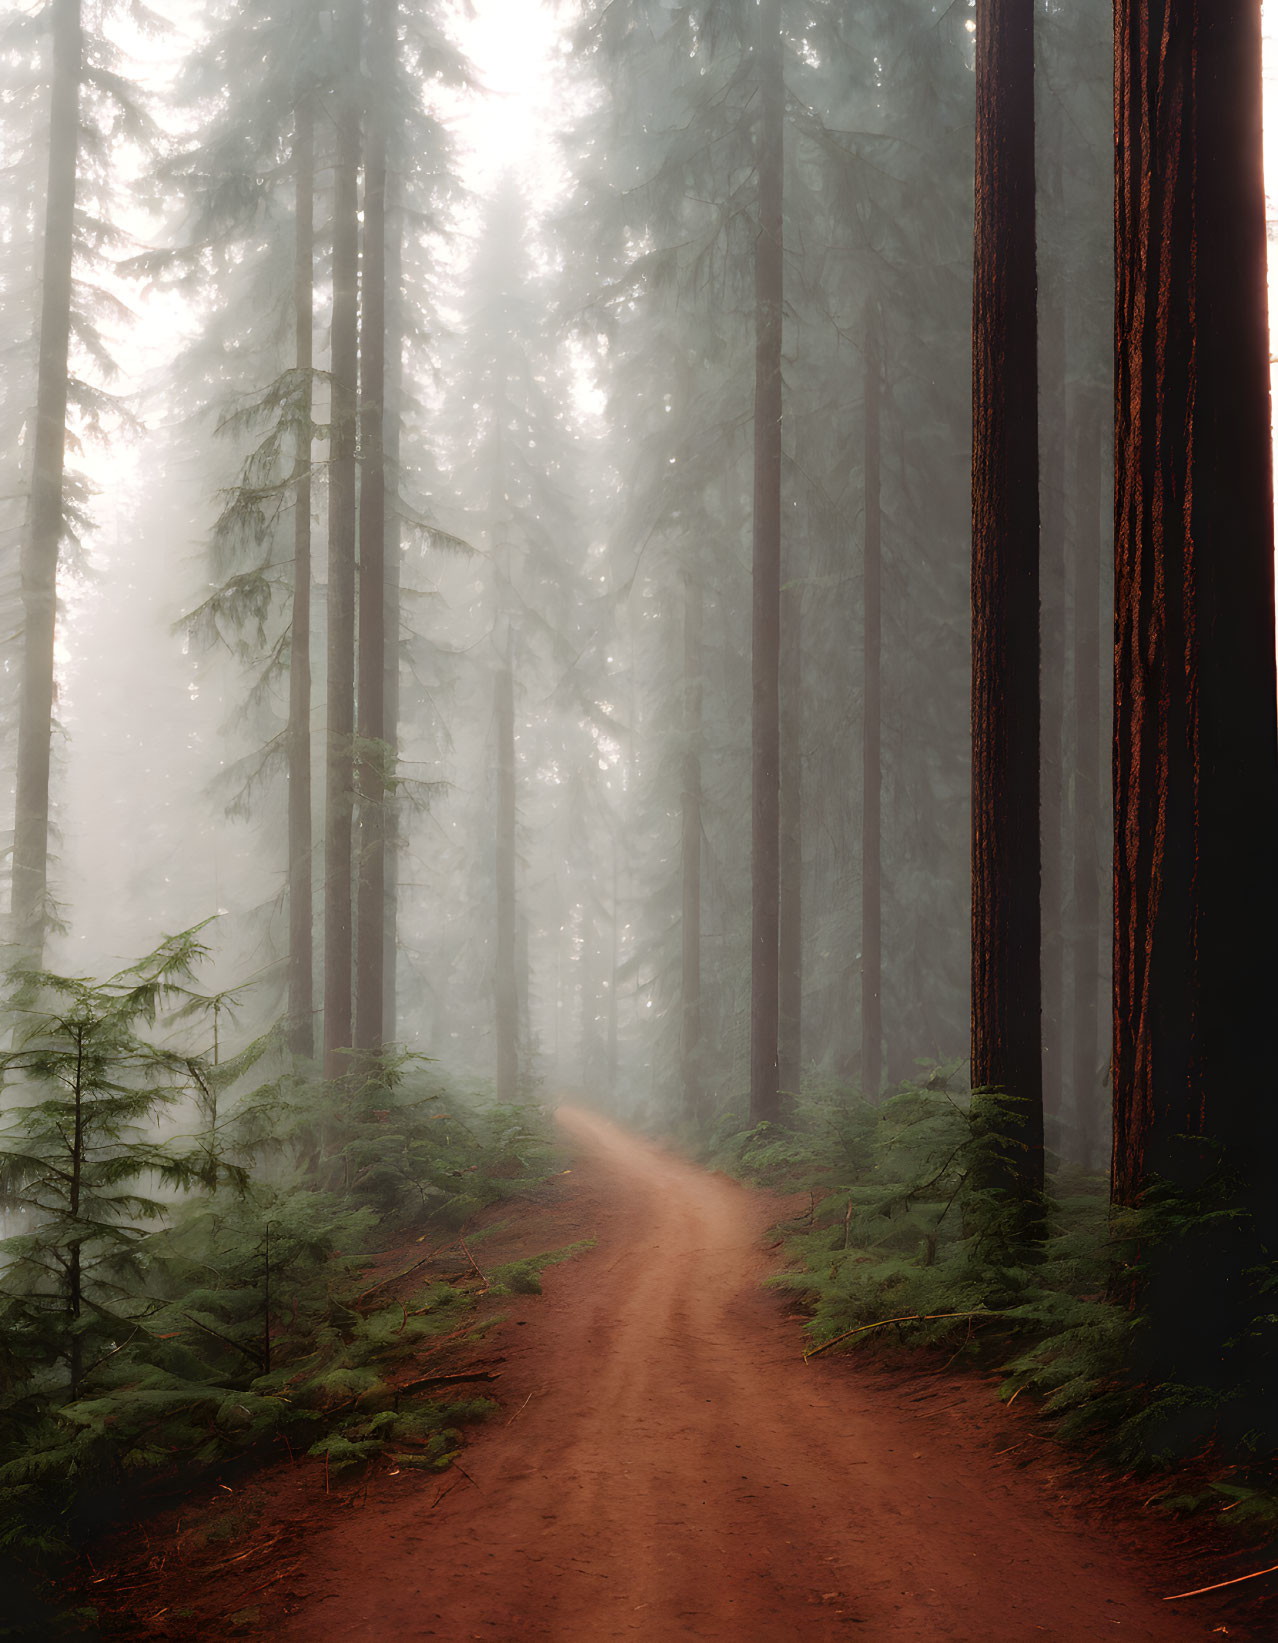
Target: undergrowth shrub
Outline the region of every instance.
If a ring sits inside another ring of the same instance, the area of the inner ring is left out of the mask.
[[[415,1469],[447,1466],[464,1425],[492,1407],[481,1399],[437,1403],[411,1380],[410,1361],[435,1339],[476,1334],[469,1271],[449,1282],[422,1271],[415,1293],[367,1280],[370,1255],[407,1238],[446,1246],[471,1214],[515,1193],[537,1193],[559,1161],[539,1109],[460,1103],[425,1058],[395,1051],[337,1084],[310,1081],[292,1068],[247,1089],[247,1074],[273,1052],[265,1041],[220,1064],[170,1046],[202,1002],[192,978],[205,949],[190,931],[106,983],[28,972],[13,978],[12,1049],[0,1055],[5,1084],[0,1130],[0,1207],[17,1229],[0,1243],[0,1577],[45,1563],[110,1524],[145,1495],[202,1469],[279,1446],[323,1458],[331,1474],[382,1452]],[[519,1263],[492,1276],[508,1290],[540,1288],[540,1268],[571,1250]],[[56,1635],[40,1603],[34,1636]]]
[[[1031,1394],[1067,1440],[1086,1440],[1130,1468],[1149,1470],[1215,1442],[1233,1463],[1257,1462],[1265,1476],[1233,1478],[1255,1522],[1267,1521],[1278,1493],[1269,1474],[1273,1435],[1262,1430],[1271,1399],[1278,1330],[1273,1267],[1256,1266],[1240,1276],[1255,1301],[1246,1328],[1211,1347],[1231,1372],[1215,1385],[1178,1373],[1147,1346],[1147,1325],[1139,1300],[1151,1269],[1173,1265],[1187,1243],[1239,1214],[1225,1182],[1216,1179],[1192,1195],[1159,1182],[1140,1211],[1110,1211],[1106,1181],[1063,1166],[1052,1175],[1036,1235],[1026,1237],[1024,1205],[998,1189],[1009,1159],[1003,1098],[983,1093],[976,1101],[950,1090],[943,1068],[924,1087],[903,1088],[878,1106],[823,1098],[798,1104],[790,1127],[765,1125],[712,1138],[711,1162],[778,1190],[811,1189],[811,1211],[786,1227],[792,1268],[772,1281],[800,1296],[810,1311],[808,1351],[865,1350],[903,1342],[1000,1369],[1003,1398]]]

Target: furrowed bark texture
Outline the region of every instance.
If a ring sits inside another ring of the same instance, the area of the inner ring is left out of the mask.
[[[495,696],[495,722],[497,750],[496,923],[495,1004],[497,1099],[505,1104],[516,1100],[518,1087],[519,1002],[516,945],[516,809],[513,642],[508,633],[506,657],[497,674]]]
[[[881,385],[882,370],[876,316],[868,312],[865,328],[864,438],[863,680],[862,811],[861,1093],[866,1099],[877,1101],[882,1086],[881,937]]]
[[[684,637],[684,749],[681,804],[682,942],[680,1059],[684,1114],[692,1120],[700,1116],[702,1108],[700,1049],[702,1026],[701,987],[701,870],[702,862],[701,751],[703,707],[702,649],[703,592],[700,582],[691,576],[685,587]]]
[[[1033,0],[987,0],[977,11],[976,257],[974,291],[972,777],[973,829],[972,1085],[1005,1093],[1021,1105],[1006,1131],[1016,1146],[1012,1168],[1024,1189],[1040,1188],[1043,1174],[1040,1022],[1039,709],[1039,596],[1034,141]]]
[[[336,148],[334,170],[333,295],[331,338],[331,423],[329,493],[324,939],[324,1076],[339,1078],[349,1065],[343,1052],[352,1046],[353,916],[353,785],[356,515],[357,335],[358,316],[358,174],[360,155],[360,118],[353,77],[359,62],[360,18],[357,0],[341,0],[337,13],[339,61],[352,69],[335,96]]]
[[[299,379],[299,425],[295,455],[294,552],[289,664],[288,819],[289,859],[289,1045],[293,1054],[309,1061],[315,1054],[314,1020],[311,747],[311,436],[313,345],[314,135],[313,112],[308,93],[303,93],[298,102],[294,143],[295,199],[295,270],[294,277],[295,361]]]
[[[750,1111],[753,1123],[778,1118],[781,1106],[778,1059],[779,995],[779,809],[780,713],[779,690],[781,524],[782,184],[784,85],[778,0],[762,0],[759,13],[758,73],[759,107],[756,147],[759,199],[759,226],[755,252],[756,363],[754,425],[754,485],[752,631],[752,922]]]
[[[1268,1093],[1278,966],[1278,912],[1272,489],[1258,0],[1120,0],[1115,9],[1117,130],[1115,864],[1113,1193],[1120,1204],[1136,1205],[1153,1174],[1182,1180],[1198,1166],[1177,1135],[1207,1136],[1252,1183],[1251,1201],[1269,1238],[1275,1234],[1273,1194],[1263,1180],[1273,1163],[1276,1105]]]
[[[28,531],[24,539],[20,567],[24,627],[20,685],[12,885],[13,939],[25,960],[42,964],[48,912],[49,796],[53,711],[57,568],[62,531],[74,225],[79,144],[79,95],[82,66],[81,0],[55,0],[51,10],[52,66],[49,152],[42,273],[37,398]]]
[[[363,224],[364,250],[362,278],[360,428],[361,481],[359,498],[358,705],[359,754],[356,763],[359,821],[354,1043],[361,1051],[374,1052],[381,1048],[385,1011],[384,991],[386,840],[386,795],[390,773],[385,766],[385,681],[386,659],[385,594],[386,468],[384,444],[386,377],[386,107],[391,94],[395,16],[394,0],[374,0],[367,34],[371,93],[367,115]]]

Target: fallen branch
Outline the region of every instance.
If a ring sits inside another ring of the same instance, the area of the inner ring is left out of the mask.
[[[1236,1584],[1252,1580],[1278,1571],[1278,1564],[1266,1569],[1203,1587],[1166,1597],[1162,1600],[1170,1602],[1211,1592]]]
[[[465,1372],[449,1373],[426,1376],[388,1388],[396,1397],[429,1387],[442,1386],[480,1381],[494,1381],[500,1377],[500,1371],[484,1370],[475,1370]]]
[[[855,1335],[889,1325],[915,1321],[935,1321],[947,1319],[998,1317],[1005,1315],[998,1311],[981,1310],[966,1312],[952,1312],[925,1315],[911,1314],[866,1324],[844,1332],[810,1351],[805,1351],[803,1357],[805,1362]]]
[[[457,1240],[453,1241],[429,1252],[403,1270],[383,1278],[359,1295],[350,1303],[352,1307],[356,1307],[369,1296],[374,1294],[379,1290],[411,1274],[450,1248]]]

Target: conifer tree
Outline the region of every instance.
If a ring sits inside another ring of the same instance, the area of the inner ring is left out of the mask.
[[[1004,1121],[1009,1147],[1007,1186],[1029,1196],[1042,1189],[1043,1169],[1040,1021],[1038,485],[1034,195],[1034,0],[991,0],[978,11],[976,35],[977,91],[976,247],[974,304],[972,808],[973,944],[971,1075],[974,1088],[1006,1096]]]

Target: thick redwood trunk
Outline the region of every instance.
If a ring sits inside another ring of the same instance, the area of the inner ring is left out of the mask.
[[[680,1060],[684,1116],[692,1121],[701,1116],[703,1096],[700,1061],[702,1025],[701,980],[701,870],[702,866],[701,753],[703,704],[702,648],[703,592],[700,582],[693,575],[686,581],[684,621],[684,748],[681,803],[682,943]]]
[[[495,712],[497,783],[495,1018],[496,1040],[496,1087],[498,1100],[505,1103],[516,1101],[518,1089],[519,1004],[516,943],[516,790],[515,767],[513,642],[508,632],[506,655],[496,677]]]
[[[1258,0],[1120,0],[1115,9],[1117,124],[1115,870],[1114,1197],[1135,1205],[1155,1174],[1183,1182],[1211,1166],[1212,1150],[1177,1142],[1179,1136],[1205,1136],[1245,1178],[1266,1238],[1275,1235],[1272,1178],[1277,1106],[1268,1095],[1278,968],[1278,912],[1272,489]],[[1213,1286],[1206,1274],[1187,1275],[1196,1331],[1215,1327],[1197,1309]],[[1226,1305],[1227,1272],[1208,1299]]]
[[[863,1097],[876,1102],[882,1087],[881,936],[881,390],[882,370],[876,314],[870,309],[865,324],[864,433],[863,666],[861,949],[861,1089]]]
[[[384,444],[386,371],[386,109],[391,93],[396,0],[374,0],[368,33],[369,78],[372,90],[367,115],[364,200],[359,429],[361,476],[359,503],[358,724],[359,750],[356,767],[359,808],[359,831],[354,1043],[361,1051],[376,1052],[381,1047],[385,1013],[384,995],[386,839],[386,795],[391,774],[386,766],[384,697],[386,661],[385,592],[386,468]]]
[[[52,66],[49,154],[42,273],[37,398],[29,522],[21,557],[21,590],[24,622],[20,694],[12,881],[13,940],[25,960],[42,964],[48,911],[49,792],[54,690],[54,650],[57,570],[62,527],[74,227],[79,139],[79,95],[82,63],[81,0],[55,0],[51,8]]]
[[[781,1108],[778,1057],[779,999],[779,786],[780,740],[779,661],[780,637],[782,346],[782,178],[784,107],[783,61],[778,0],[762,0],[759,10],[757,163],[760,218],[755,253],[756,375],[755,379],[752,637],[752,916],[750,1113],[753,1122],[778,1119]]]
[[[1101,729],[1100,712],[1100,527],[1101,431],[1094,394],[1080,394],[1076,412],[1074,471],[1074,692],[1075,756],[1073,766],[1073,921],[1072,928],[1073,1014],[1071,1077],[1078,1142],[1078,1160],[1086,1170],[1102,1168],[1108,1162],[1100,1069],[1099,1010]]]
[[[308,93],[299,96],[294,143],[295,197],[295,268],[294,281],[295,359],[299,382],[298,429],[295,457],[294,548],[289,668],[288,793],[289,907],[289,1043],[293,1054],[309,1061],[315,1054],[314,1018],[311,745],[311,439],[313,338],[314,144],[313,111]]]
[[[356,513],[356,465],[358,278],[358,184],[360,125],[354,78],[359,62],[360,16],[358,0],[339,0],[336,16],[339,61],[351,69],[333,97],[336,146],[334,167],[333,298],[330,359],[331,391],[328,529],[327,718],[325,808],[324,979],[324,1072],[329,1079],[341,1076],[349,1066],[343,1052],[352,1046],[353,802]]]
[[[1043,1181],[1040,1015],[1039,732],[1039,588],[1034,151],[1033,0],[987,0],[977,11],[976,255],[974,284],[972,779],[973,837],[972,1088],[998,1090],[1018,1104],[1003,1125],[1012,1144],[1009,1184],[1034,1192]]]

